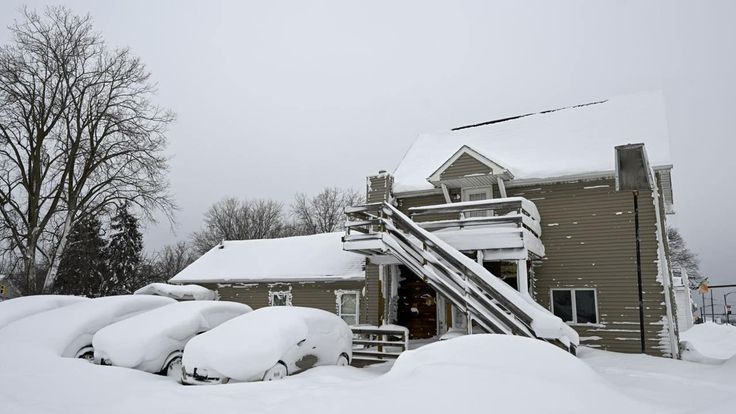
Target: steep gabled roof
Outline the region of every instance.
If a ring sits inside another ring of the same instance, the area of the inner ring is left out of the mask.
[[[518,179],[540,179],[614,170],[614,147],[623,144],[639,142],[645,143],[652,167],[670,164],[668,135],[664,101],[660,92],[623,96],[603,101],[512,117],[476,124],[445,132],[419,135],[394,172],[394,191],[398,193],[413,191],[429,190],[435,187],[426,178],[464,146],[468,146],[484,156],[505,167]]]

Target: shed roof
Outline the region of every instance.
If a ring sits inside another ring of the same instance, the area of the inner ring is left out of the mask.
[[[226,241],[210,250],[171,279],[171,283],[226,282],[266,282],[332,280],[351,280],[364,278],[363,268],[364,256],[343,250],[341,237],[343,233],[329,233],[285,238],[232,241]]]
[[[444,132],[420,135],[407,152],[394,172],[394,191],[400,193],[404,192],[429,190],[435,187],[426,179],[464,145],[472,148],[486,157],[509,169],[516,179],[540,179],[614,170],[614,146],[630,143],[645,143],[651,166],[670,165],[669,141],[663,95],[657,91],[618,97],[603,101],[501,119]]]

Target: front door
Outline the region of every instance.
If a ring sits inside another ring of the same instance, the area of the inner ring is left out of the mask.
[[[397,320],[397,324],[408,328],[411,339],[431,338],[437,334],[437,315],[436,292],[417,276],[406,267],[402,265],[398,267],[400,271],[400,283],[398,289]]]

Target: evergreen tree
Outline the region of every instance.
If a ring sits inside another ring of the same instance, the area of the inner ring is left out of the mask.
[[[61,259],[58,272],[58,277],[54,292],[61,294],[80,295],[91,297],[101,296],[100,288],[107,273],[106,268],[107,264],[105,242],[102,236],[103,232],[100,221],[95,217],[88,217],[80,220],[73,227],[69,237],[69,244]]]
[[[141,254],[143,249],[142,235],[139,229],[139,220],[130,213],[128,203],[118,207],[115,215],[112,219],[110,225],[111,235],[107,250],[109,277],[103,291],[104,295],[131,293],[138,288],[145,284],[145,275],[139,273],[142,258]]]

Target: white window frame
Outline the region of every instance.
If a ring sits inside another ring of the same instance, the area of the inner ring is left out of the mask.
[[[338,316],[342,319],[343,315],[348,316],[355,316],[355,325],[358,325],[360,322],[360,290],[335,290],[336,300],[336,312]],[[355,295],[355,313],[344,313],[342,307],[342,296],[347,295],[345,294]]]
[[[483,193],[486,197],[485,200],[489,200],[493,199],[493,190],[492,186],[485,186],[481,187],[465,187],[461,189],[461,201],[470,201],[469,199],[470,195]],[[488,210],[486,211],[479,211],[471,212],[466,215],[466,218],[471,217],[484,217],[493,215],[493,210]]]
[[[283,291],[269,291],[268,304],[270,306],[292,306],[293,295],[291,290],[285,290]],[[282,297],[286,300],[284,305],[275,305],[273,300],[277,297]]]
[[[550,310],[554,315],[554,299],[553,295],[554,291],[568,291],[571,295],[571,299],[572,321],[564,321],[570,325],[581,325],[585,326],[596,325],[600,325],[600,318],[598,302],[597,289],[595,288],[550,288]],[[577,322],[577,308],[575,291],[588,291],[592,290],[594,294],[595,322],[589,322],[581,323]]]

